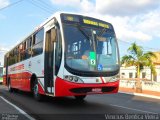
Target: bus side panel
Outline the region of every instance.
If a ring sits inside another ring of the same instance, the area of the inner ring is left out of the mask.
[[[30,80],[31,74],[27,72],[22,72],[24,73],[13,74],[9,75],[11,83],[11,87],[25,91],[30,91]]]
[[[6,76],[7,75],[3,75],[3,85],[7,85]]]
[[[11,87],[14,88],[24,91],[32,92],[31,91],[30,81],[31,83],[30,79],[31,77],[31,73],[27,72],[22,72],[24,73],[12,74],[7,76],[10,78],[11,82]],[[41,94],[45,94],[44,89],[40,84],[38,84],[39,88],[39,93]],[[6,80],[6,76],[2,76],[4,77],[2,78]],[[6,86],[5,80],[4,83]]]
[[[55,96],[74,96],[79,95],[94,94],[107,94],[116,93],[118,92],[119,84],[119,80],[114,82],[99,84],[89,84],[77,83],[69,82],[57,77],[56,81],[55,82]],[[102,89],[103,87],[103,91],[101,92],[91,92],[93,91],[86,92],[86,88],[87,90],[89,89],[91,90],[95,88],[100,88]],[[79,93],[73,92],[71,91],[74,89],[78,91],[79,89]]]
[[[11,87],[13,88],[17,88],[18,90],[19,86],[18,88],[18,83],[17,74],[8,74],[8,78],[10,78]]]
[[[22,79],[20,79],[20,83],[21,83],[20,89],[26,91],[30,91],[31,90],[30,87],[30,82],[31,74],[28,72],[24,72],[22,73],[21,73],[20,77],[21,75]]]

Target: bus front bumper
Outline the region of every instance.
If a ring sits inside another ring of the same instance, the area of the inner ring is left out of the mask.
[[[99,94],[109,94],[116,93],[118,92],[119,84],[119,80],[115,81],[116,82],[112,82],[97,84],[75,83],[64,80],[60,78],[57,78],[55,84],[55,96],[75,96],[82,95]]]

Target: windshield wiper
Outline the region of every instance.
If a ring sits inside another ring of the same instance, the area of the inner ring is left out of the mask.
[[[87,35],[86,30],[84,33],[84,29],[79,26],[76,27],[80,30],[80,32],[88,39],[86,40],[90,40],[90,38],[88,34]]]
[[[106,28],[101,29],[103,30],[98,34],[98,36],[102,36],[105,31],[106,33]]]

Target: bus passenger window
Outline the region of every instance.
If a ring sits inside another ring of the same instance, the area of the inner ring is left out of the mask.
[[[32,53],[33,51],[32,56],[35,56],[41,54],[43,51],[43,47],[44,33],[44,29],[42,29],[34,35],[33,40]]]

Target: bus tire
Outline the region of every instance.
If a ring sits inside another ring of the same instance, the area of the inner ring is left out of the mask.
[[[9,77],[8,79],[8,90],[9,92],[13,92],[13,88],[11,86],[11,81]]]
[[[83,101],[86,96],[87,95],[81,95],[79,96],[75,96],[75,99],[79,101]]]
[[[33,87],[33,95],[35,99],[35,100],[40,101],[42,101],[42,96],[43,95],[39,94],[38,82],[37,78],[34,82]]]

